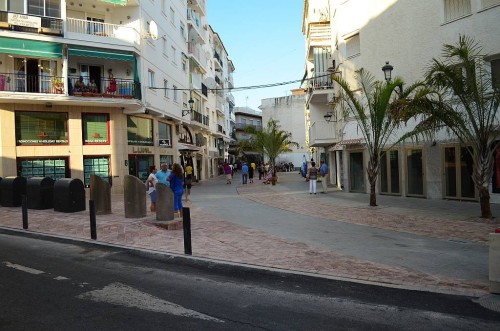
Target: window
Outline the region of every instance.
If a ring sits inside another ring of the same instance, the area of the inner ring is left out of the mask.
[[[166,37],[163,37],[162,40],[162,51],[164,56],[168,57],[168,43]]]
[[[171,155],[160,155],[160,164],[162,164],[166,163],[168,165],[172,165],[174,163],[173,160],[173,156]]]
[[[18,176],[21,176],[26,178],[37,177],[49,177],[55,180],[62,178],[69,178],[71,177],[69,169],[69,157],[57,157],[55,158],[18,158],[17,161]]]
[[[164,79],[163,83],[164,93],[164,97],[168,98],[169,97],[168,92],[168,80]]]
[[[500,5],[500,0],[482,0],[482,8],[486,8],[491,7],[496,5]]]
[[[148,80],[149,88],[151,88],[155,87],[155,76],[154,78],[155,73],[151,70],[149,68],[148,73]]]
[[[166,14],[167,5],[167,1],[169,0],[162,0],[162,13],[165,14]]]
[[[471,13],[471,4],[470,0],[444,0],[445,9],[444,7],[445,22],[449,22],[453,20],[467,15]]]
[[[27,112],[21,111],[15,113],[15,120],[16,142],[17,146],[24,145],[63,145],[68,144],[68,131],[67,127],[68,115],[67,113],[28,112]]]
[[[172,59],[172,63],[176,64],[176,48],[173,46],[171,46]]]
[[[492,83],[493,87],[500,88],[500,58],[491,61],[491,65]]]
[[[174,102],[178,102],[179,101],[178,98],[178,93],[177,86],[174,85],[173,87],[173,91],[174,97],[173,95]]]
[[[183,39],[185,39],[185,27],[184,23],[181,22],[180,25],[180,34]]]
[[[111,185],[110,164],[110,160],[109,156],[97,156],[93,157],[85,156],[83,160],[84,162],[84,181],[85,187],[90,187],[90,176],[95,175],[101,177],[103,180]]]
[[[158,130],[159,146],[162,147],[171,147],[172,136],[171,133],[171,125],[162,122],[158,122]]]
[[[347,58],[353,57],[359,55],[360,53],[360,38],[359,33],[355,35],[346,39],[346,54]]]
[[[153,146],[153,133],[152,120],[150,119],[132,116],[127,116],[127,134],[128,144],[132,145]]]
[[[60,0],[27,0],[26,4],[27,7],[24,6],[24,1],[16,0],[9,0],[8,5],[9,11],[20,13],[25,13],[40,16],[47,16],[61,18],[60,5]]]
[[[184,58],[182,61],[182,70],[185,72],[187,72],[187,62]]]
[[[109,114],[97,114],[83,113],[82,116],[82,120],[83,144],[109,144]]]
[[[170,9],[170,21],[172,25],[175,25],[175,12],[173,8],[171,6]]]

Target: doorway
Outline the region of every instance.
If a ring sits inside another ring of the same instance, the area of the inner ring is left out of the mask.
[[[39,64],[37,59],[27,59],[26,73],[27,75],[27,92],[38,93],[39,91],[39,68],[38,64]]]
[[[407,196],[424,196],[424,183],[423,150],[420,148],[416,149],[410,149],[406,150],[407,180]]]
[[[363,161],[363,152],[350,152],[349,155],[349,173],[350,187],[350,191],[355,192],[365,192],[364,170]]]
[[[141,155],[129,154],[128,158],[129,174],[138,177],[140,180],[145,181],[147,180],[149,173],[149,167],[154,164],[154,155]]]
[[[456,146],[444,148],[444,197],[450,199],[476,199],[476,194],[474,184],[472,180],[472,171],[473,163],[472,156],[467,148]]]
[[[398,150],[389,150],[383,152],[381,156],[380,163],[380,194],[387,194],[398,195],[401,193],[400,186],[400,177],[399,158],[399,154]]]

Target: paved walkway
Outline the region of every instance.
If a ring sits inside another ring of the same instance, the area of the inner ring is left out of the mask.
[[[438,266],[432,266],[430,270],[418,268],[404,267],[396,263],[379,263],[379,259],[359,258],[366,255],[347,254],[325,245],[316,245],[310,240],[293,239],[288,235],[263,230],[255,226],[242,224],[229,217],[220,216],[230,214],[213,212],[219,208],[234,212],[234,208],[224,203],[235,196],[256,209],[270,210],[274,217],[282,212],[306,219],[320,219],[337,224],[354,224],[367,231],[383,231],[385,236],[400,233],[414,235],[416,239],[437,238],[473,245],[478,249],[479,260],[487,260],[487,235],[500,225],[500,221],[489,221],[478,218],[480,206],[476,203],[383,196],[377,196],[379,207],[368,207],[368,195],[339,192],[333,190],[327,194],[310,195],[306,193],[307,185],[296,173],[281,174],[279,184],[275,186],[265,185],[256,180],[253,184],[241,185],[236,176],[233,185],[225,186],[225,178],[219,177],[194,186],[191,201],[186,206],[191,207],[193,256],[315,274],[319,276],[379,283],[399,287],[446,293],[480,296],[488,293],[487,270],[481,270],[473,277],[461,277],[461,269],[443,276]],[[167,230],[155,225],[153,213],[142,219],[128,219],[124,217],[123,196],[116,194],[113,198],[113,214],[97,216],[97,241],[164,252],[183,254],[183,230]],[[51,210],[29,210],[29,231],[86,239],[90,239],[90,231],[88,211],[69,214],[55,212]],[[21,208],[0,207],[0,226],[9,228],[22,229]],[[500,215],[500,205],[492,205],[494,215]],[[252,210],[247,209],[240,212],[252,214]],[[399,258],[404,260],[404,253],[399,253]],[[213,204],[213,208],[206,208],[207,203]],[[350,244],[363,246],[363,242]],[[436,250],[436,256],[444,253]],[[484,262],[480,268],[484,269]]]

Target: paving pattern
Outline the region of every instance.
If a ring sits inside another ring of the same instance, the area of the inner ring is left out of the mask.
[[[303,243],[281,238],[271,234],[233,223],[200,209],[190,201],[184,204],[191,208],[192,240],[193,256],[244,264],[315,274],[319,276],[379,283],[404,288],[476,296],[488,294],[488,281],[483,279],[469,281],[419,272],[364,260],[332,251],[311,247]],[[354,200],[346,203],[350,195],[338,192],[308,197],[315,200],[313,204],[303,204],[304,195],[281,187],[261,184],[256,180],[254,185],[237,186],[240,197],[276,208],[335,221],[339,221],[433,237],[472,241],[486,245],[488,234],[500,225],[499,221],[491,221],[475,218],[457,219],[461,215],[446,218],[425,216],[425,202],[420,202],[422,212],[384,206],[371,207]],[[147,217],[139,219],[125,219],[123,195],[113,195],[112,215],[97,215],[97,241],[169,253],[183,254],[183,230],[168,230],[156,224],[154,215],[148,212]],[[90,225],[88,211],[67,214],[46,210],[29,210],[29,231],[90,240]],[[22,229],[22,219],[21,208],[0,207],[0,227]]]

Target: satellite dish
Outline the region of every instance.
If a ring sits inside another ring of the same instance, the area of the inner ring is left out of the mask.
[[[149,24],[149,37],[153,40],[157,40],[158,38],[158,27],[156,23],[152,20],[151,20]]]
[[[210,89],[215,89],[217,87],[217,83],[213,77],[207,77],[206,79],[205,77],[204,84]]]

